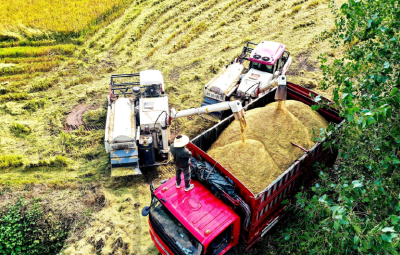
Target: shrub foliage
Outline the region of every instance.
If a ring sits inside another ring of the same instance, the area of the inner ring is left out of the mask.
[[[322,85],[326,88],[330,86],[334,87],[334,101],[346,123],[338,130],[330,127],[337,138],[328,145],[339,149],[338,166],[329,171],[320,166],[320,179],[310,192],[299,193],[295,204],[289,206],[297,212],[292,214],[296,221],[280,234],[281,249],[283,253],[340,254],[399,254],[400,208],[400,174],[398,170],[400,165],[400,117],[399,113],[400,103],[400,76],[398,63],[400,59],[399,12],[397,0],[378,1],[368,0],[360,1],[350,0],[341,6],[337,14],[335,30],[328,34],[334,47],[344,45],[347,49],[343,58],[330,63],[322,56],[322,67],[325,77]]]
[[[66,238],[68,233],[61,222],[54,221],[51,215],[46,215],[41,205],[35,200],[26,203],[23,198],[19,198],[15,203],[7,206],[2,210],[0,212],[0,254],[51,254],[55,254],[62,248],[64,239]]]

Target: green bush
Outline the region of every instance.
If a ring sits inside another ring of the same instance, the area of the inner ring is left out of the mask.
[[[10,127],[10,131],[15,134],[18,135],[26,134],[30,134],[31,133],[31,129],[27,125],[23,124],[18,124],[20,123],[13,122]]]
[[[50,215],[45,215],[42,207],[37,200],[33,200],[27,203],[21,196],[15,203],[7,206],[0,211],[0,254],[36,255],[45,254],[55,254],[59,252],[63,245],[63,242],[69,233],[61,222],[54,221]]]
[[[23,164],[23,157],[19,155],[0,155],[0,169],[5,169],[5,168],[22,166]]]
[[[371,0],[360,1],[350,0],[336,11],[335,30],[323,34],[331,40],[333,48],[342,47],[346,49],[342,58],[333,60],[321,55],[321,68],[324,72],[323,89],[333,86],[333,102],[345,121],[339,130],[330,125],[327,131],[332,131],[335,138],[327,143],[327,149],[339,150],[337,165],[332,169],[326,169],[322,164],[318,169],[320,179],[313,186],[310,191],[297,194],[295,203],[288,205],[293,211],[288,214],[293,220],[288,223],[285,230],[277,234],[281,254],[399,254],[400,220],[400,108],[399,74],[400,48],[398,5],[398,0],[375,1]]]

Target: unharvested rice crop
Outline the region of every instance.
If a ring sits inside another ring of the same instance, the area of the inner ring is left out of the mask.
[[[311,149],[315,142],[312,140],[320,133],[320,129],[328,127],[328,122],[316,112],[306,105],[298,101],[289,100],[281,106],[276,102],[269,104],[265,107],[258,108],[251,110],[246,113],[247,128],[244,129],[245,139],[243,143],[239,122],[235,121],[226,128],[207,153],[209,154],[233,174],[255,194],[259,193],[290,166],[297,158],[301,156],[304,152],[290,143],[295,143],[307,149]]]
[[[5,0],[0,0],[0,31],[4,29],[10,29],[20,24],[29,27],[37,28],[51,31],[68,32],[74,32],[79,31],[84,28],[87,24],[91,22],[111,9],[119,4],[124,4],[125,0],[79,0],[81,1],[41,0],[34,1],[18,0],[13,1]]]

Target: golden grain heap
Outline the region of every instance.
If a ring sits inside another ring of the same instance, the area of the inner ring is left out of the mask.
[[[246,117],[247,127],[244,132],[246,138],[243,143],[239,124],[236,120],[226,128],[207,153],[209,154],[232,173],[255,194],[259,193],[290,166],[304,152],[290,143],[295,143],[309,150],[314,144],[313,138],[320,133],[320,128],[326,128],[328,123],[324,118],[314,111],[308,106],[298,101],[290,100],[280,108],[277,102],[269,104],[265,107],[257,108],[246,112]]]

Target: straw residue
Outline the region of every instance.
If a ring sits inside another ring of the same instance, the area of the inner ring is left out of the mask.
[[[298,101],[289,100],[278,106],[277,102],[269,104],[265,107],[257,108],[246,112],[246,117],[247,127],[244,131],[246,139],[243,143],[239,121],[235,121],[226,128],[207,153],[224,166],[230,171],[255,194],[259,193],[292,164],[297,158],[301,156],[304,152],[290,143],[295,143],[309,150],[314,144],[313,140],[314,136],[312,130],[318,135],[320,128],[326,128],[328,123],[324,118],[314,111],[308,106]]]

